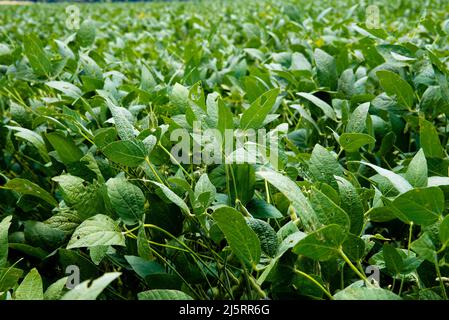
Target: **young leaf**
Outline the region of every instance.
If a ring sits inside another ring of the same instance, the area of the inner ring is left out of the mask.
[[[247,224],[242,214],[231,207],[221,207],[212,214],[213,219],[218,225],[222,232],[223,232],[228,243],[235,255],[244,263],[249,266],[255,267],[259,262],[261,253],[260,242],[256,234]]]

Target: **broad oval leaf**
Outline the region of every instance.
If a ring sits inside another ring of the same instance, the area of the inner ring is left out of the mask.
[[[220,229],[224,234],[226,239],[235,255],[244,263],[249,266],[255,267],[259,262],[261,254],[260,242],[256,234],[247,224],[242,214],[231,207],[221,207],[212,214],[213,219],[218,225]]]
[[[84,247],[90,247],[104,245],[112,245],[125,246],[125,238],[115,222],[110,217],[100,214],[98,214],[86,220],[77,227],[72,236],[66,248],[69,249]]]

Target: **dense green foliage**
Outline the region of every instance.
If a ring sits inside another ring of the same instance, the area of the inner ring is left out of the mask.
[[[0,299],[447,299],[449,244],[449,171],[448,144],[449,88],[448,83],[449,5],[446,1],[379,1],[379,27],[366,27],[368,1],[326,1],[267,1],[220,1],[138,4],[78,4],[80,29],[70,30],[77,17],[63,5],[1,6],[0,21]],[[171,133],[181,127],[192,135],[195,120],[205,129],[264,129],[280,131],[279,158],[254,164],[185,164],[173,161]],[[77,269],[82,282],[77,285]]]

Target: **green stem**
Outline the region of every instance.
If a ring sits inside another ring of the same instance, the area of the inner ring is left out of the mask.
[[[158,144],[159,147],[167,154],[168,154],[171,159],[184,173],[191,181],[194,181],[194,179],[190,174],[189,172],[185,170],[185,169],[177,160],[159,141]]]
[[[400,296],[402,293],[404,281],[404,277],[402,275],[401,280],[400,286],[398,294]]]
[[[440,286],[443,296],[445,300],[448,300],[448,298],[444,284],[441,274],[438,261],[438,259],[436,256],[436,261],[435,266],[437,275],[439,280]]]
[[[409,256],[410,252],[411,243],[412,235],[413,226],[413,222],[410,223],[409,234],[408,243],[407,252],[407,256]]]
[[[343,259],[348,265],[360,278],[366,282],[366,283],[371,285],[366,276],[358,270],[346,255],[341,248],[338,251],[340,255]]]
[[[165,184],[160,177],[151,163],[148,157],[145,157],[145,160],[148,165],[150,168],[152,172],[155,176],[156,178],[160,183],[165,185]]]
[[[328,290],[321,284],[312,277],[306,273],[300,270],[296,269],[294,269],[294,272],[306,278],[312,282],[324,292],[327,297],[331,300],[334,300],[334,298]]]

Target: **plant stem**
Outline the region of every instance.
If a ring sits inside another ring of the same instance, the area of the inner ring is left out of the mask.
[[[165,184],[160,177],[151,163],[148,157],[145,157],[145,160],[148,165],[158,181],[162,184],[165,185]]]
[[[159,141],[158,144],[158,145],[165,153],[169,155],[169,156],[172,160],[187,176],[191,181],[194,181],[194,179],[190,174],[189,172],[185,170],[185,169],[178,161]]]
[[[411,243],[412,235],[413,226],[413,222],[410,223],[409,234],[408,242],[407,251],[407,256],[409,256],[410,252]]]
[[[303,276],[312,282],[324,292],[327,297],[331,300],[334,300],[334,298],[330,292],[322,285],[316,280],[312,277],[306,273],[302,271],[297,269],[293,269],[296,274]]]
[[[366,282],[366,283],[371,285],[368,280],[366,276],[359,271],[350,260],[343,251],[341,247],[338,251],[340,255],[343,259],[348,265],[360,278]]]
[[[437,275],[439,280],[440,286],[443,296],[445,300],[448,300],[448,298],[444,284],[441,274],[440,270],[437,255],[435,258],[436,261],[435,266]]]

